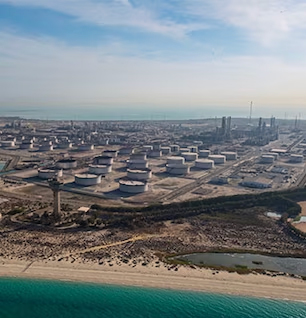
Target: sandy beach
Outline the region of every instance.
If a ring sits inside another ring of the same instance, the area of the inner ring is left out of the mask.
[[[145,266],[138,264],[132,268],[126,265],[119,265],[115,264],[111,267],[108,265],[102,265],[90,263],[86,264],[77,263],[73,264],[65,261],[57,262],[51,261],[29,262],[14,260],[0,259],[0,276],[7,277],[32,278],[95,283],[160,288],[197,291],[213,293],[217,293],[278,299],[283,299],[299,301],[306,301],[306,282],[296,278],[278,276],[274,277],[253,274],[243,275],[221,271],[180,266],[176,270],[170,269],[170,267],[161,263],[159,268],[154,267],[154,264],[149,264]]]

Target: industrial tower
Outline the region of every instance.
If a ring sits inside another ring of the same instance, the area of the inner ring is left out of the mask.
[[[53,178],[48,180],[48,183],[50,188],[53,192],[54,202],[54,208],[53,210],[54,216],[56,219],[60,218],[61,209],[60,200],[60,188],[63,183],[62,180],[61,182],[57,176]]]

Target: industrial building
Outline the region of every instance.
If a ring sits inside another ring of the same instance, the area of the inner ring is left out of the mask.
[[[273,181],[269,179],[259,178],[257,179],[252,179],[244,180],[239,184],[242,186],[251,188],[255,188],[262,189],[271,188],[272,186]]]

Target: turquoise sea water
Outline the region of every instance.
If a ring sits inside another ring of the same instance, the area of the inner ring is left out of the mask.
[[[121,317],[132,318],[178,317],[233,318],[264,318],[268,317],[279,318],[291,317],[298,318],[306,317],[306,304],[294,302],[279,301],[241,297],[178,291],[129,287],[108,286],[100,285],[47,281],[27,280],[0,278],[0,318],[34,318],[39,317],[92,318],[96,317],[103,318]]]

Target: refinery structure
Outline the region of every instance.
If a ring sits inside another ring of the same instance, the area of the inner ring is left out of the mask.
[[[1,175],[1,188],[5,191],[28,193],[33,189],[32,195],[47,196],[51,187],[55,200],[54,213],[60,214],[59,187],[64,198],[88,198],[105,200],[109,203],[149,204],[188,200],[240,193],[249,193],[284,189],[292,187],[303,186],[305,182],[306,124],[301,120],[278,120],[274,117],[268,118],[239,118],[223,117],[198,120],[174,121],[92,121],[88,122],[23,120],[16,118],[2,118],[0,140],[0,160],[3,164]]]

